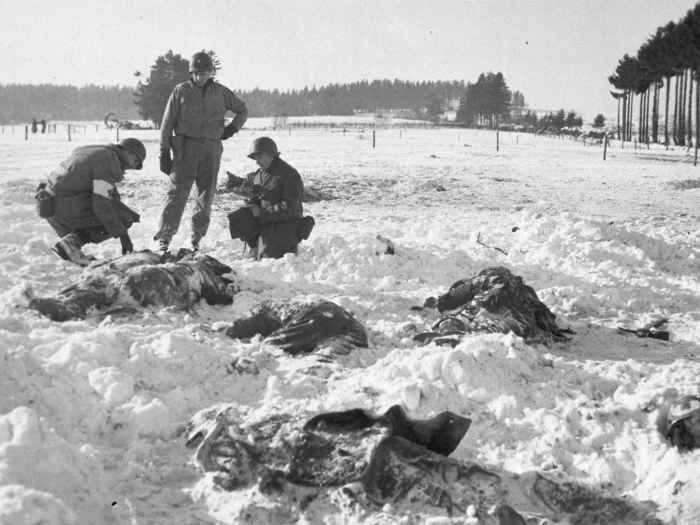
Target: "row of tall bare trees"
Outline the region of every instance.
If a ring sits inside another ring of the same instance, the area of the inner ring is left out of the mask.
[[[671,142],[680,146],[691,145],[697,141],[700,134],[700,2],[677,22],[670,22],[660,28],[643,43],[634,57],[626,54],[619,61],[614,74],[609,77],[609,82],[616,89],[610,93],[618,102],[617,134],[620,139],[630,141],[635,137],[632,123],[636,105],[637,113],[637,140],[643,143],[662,142],[668,146]],[[659,125],[663,109],[663,128]]]

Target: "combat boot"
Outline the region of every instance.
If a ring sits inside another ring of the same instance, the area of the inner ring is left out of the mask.
[[[71,233],[60,239],[58,243],[57,242],[51,250],[63,259],[72,262],[81,266],[87,266],[93,260],[84,254],[81,249],[82,243],[78,235],[74,233]]]

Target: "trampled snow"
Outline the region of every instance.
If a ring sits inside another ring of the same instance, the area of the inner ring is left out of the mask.
[[[497,154],[494,133],[449,129],[379,129],[374,150],[370,130],[304,129],[265,131],[261,120],[226,143],[219,180],[227,169],[241,176],[255,167],[245,156],[251,139],[264,133],[276,139],[285,159],[298,168],[306,183],[334,199],[305,205],[317,226],[296,257],[258,262],[242,259],[240,242],[229,240],[225,213],[239,203],[232,194],[218,194],[210,232],[201,245],[204,251],[233,266],[245,284],[231,307],[198,306],[191,311],[149,310],[134,314],[95,315],[88,320],[54,323],[25,308],[28,293],[49,294],[69,284],[81,271],[49,253],[56,234],[34,212],[33,187],[78,144],[113,141],[114,133],[87,125],[68,140],[61,134],[23,136],[22,128],[4,128],[0,140],[0,222],[0,498],[0,524],[144,524],[238,523],[247,512],[275,524],[275,513],[257,494],[215,491],[190,463],[192,452],[184,447],[183,426],[195,412],[218,403],[235,403],[243,419],[255,419],[275,411],[324,411],[358,407],[380,411],[398,402],[415,418],[449,409],[474,420],[454,457],[475,460],[513,472],[553,471],[613,494],[657,502],[661,519],[700,524],[700,451],[680,454],[659,436],[655,422],[659,403],[683,394],[700,394],[700,188],[686,181],[699,178],[685,150],[635,150],[613,144],[604,163],[601,148],[565,140],[502,132]],[[530,347],[512,335],[472,335],[455,348],[415,345],[410,337],[433,319],[409,308],[490,265],[505,265],[525,279],[565,325],[577,331],[571,343]],[[352,310],[368,327],[371,345],[328,363],[311,356],[295,358],[281,355],[256,339],[245,343],[227,338],[215,329],[264,298],[324,297]],[[152,247],[167,180],[157,169],[157,131],[120,132],[143,138],[149,152],[143,172],[128,172],[121,190],[123,200],[142,214],[131,233],[136,248]],[[669,318],[670,342],[639,338],[616,331],[618,325],[634,328],[661,317]],[[360,520],[329,507],[307,515],[307,522]],[[406,517],[388,508],[362,517],[367,523],[407,523]],[[86,252],[103,259],[120,254],[118,240],[86,247]],[[188,246],[190,209],[173,246]],[[442,512],[422,508],[414,522],[443,518]],[[395,242],[397,255],[385,255],[377,233]],[[230,362],[246,358],[251,374],[233,373]]]

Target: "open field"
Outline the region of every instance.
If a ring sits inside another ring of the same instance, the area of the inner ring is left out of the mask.
[[[241,176],[255,167],[245,156],[251,140],[264,132],[277,140],[283,157],[300,171],[306,184],[334,198],[305,206],[318,225],[298,255],[256,263],[241,258],[241,243],[229,239],[225,214],[238,204],[229,193],[217,196],[214,219],[201,249],[232,266],[246,283],[231,307],[199,306],[192,312],[153,311],[57,324],[26,310],[26,292],[51,293],[70,283],[81,271],[49,253],[56,234],[34,212],[33,189],[78,144],[113,141],[115,132],[88,126],[67,142],[65,135],[33,135],[25,142],[23,127],[5,128],[0,140],[0,362],[0,485],[21,485],[19,500],[47,523],[167,524],[234,523],[259,501],[246,492],[216,492],[190,464],[181,430],[192,413],[217,403],[234,402],[251,418],[278,411],[323,411],[359,407],[379,411],[397,402],[418,418],[448,409],[472,418],[472,427],[452,457],[475,460],[516,473],[534,470],[554,472],[615,494],[657,503],[662,520],[700,524],[700,451],[680,455],[659,437],[655,424],[658,403],[679,394],[700,394],[700,168],[693,168],[690,152],[657,148],[639,151],[613,144],[604,163],[601,148],[567,140],[502,132],[498,154],[493,132],[452,129],[379,129],[374,150],[371,130],[306,129],[261,131],[270,121],[258,121],[225,143],[220,182],[226,169]],[[532,347],[509,335],[472,335],[455,348],[414,345],[410,329],[428,322],[410,307],[493,264],[504,265],[525,279],[564,325],[577,331],[571,343]],[[315,297],[331,299],[352,310],[370,331],[370,346],[328,363],[279,355],[273,359],[258,339],[244,344],[209,329],[238,315],[262,298]],[[167,179],[158,170],[157,131],[122,132],[121,136],[138,136],[148,146],[144,171],[128,173],[120,190],[124,201],[142,214],[130,233],[136,249],[152,247]],[[616,326],[637,327],[656,317],[668,317],[671,342],[618,334]],[[243,355],[257,363],[259,375],[229,374],[226,364]],[[342,508],[310,506],[306,522],[321,523],[321,513],[352,521]],[[113,240],[84,250],[102,259],[119,255],[119,241]],[[396,256],[377,255],[377,233],[389,238],[398,246]],[[399,523],[402,510],[365,516],[368,523]],[[173,247],[189,246],[189,208]],[[418,513],[421,519],[442,514],[427,508]],[[11,498],[0,486],[0,509]]]

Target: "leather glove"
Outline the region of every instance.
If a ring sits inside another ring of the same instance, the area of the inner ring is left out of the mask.
[[[160,171],[168,176],[172,173],[173,163],[171,155],[170,149],[161,149],[159,158],[160,162]]]
[[[120,236],[120,240],[122,248],[122,253],[123,255],[134,252],[133,251],[133,245],[128,233],[123,234],[125,235]]]
[[[223,133],[221,137],[221,140],[226,140],[231,137],[236,133],[239,131],[234,125],[233,122],[225,127]]]

